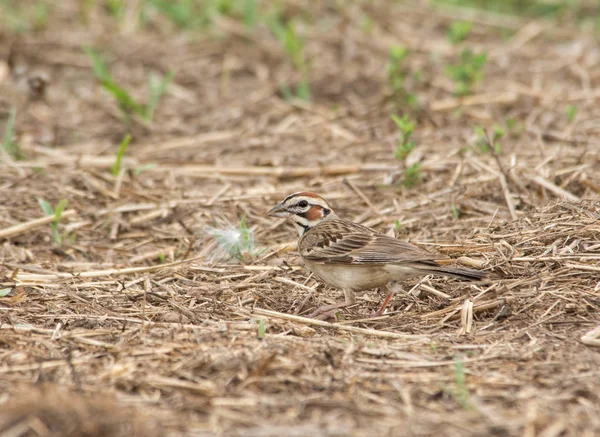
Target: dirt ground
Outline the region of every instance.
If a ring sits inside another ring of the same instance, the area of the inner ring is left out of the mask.
[[[114,17],[100,4],[66,0],[54,3],[44,27],[20,33],[0,27],[0,126],[5,132],[11,107],[18,108],[13,142],[19,146],[20,160],[3,150],[0,179],[0,436],[434,436],[600,436],[600,342],[593,331],[600,325],[600,50],[595,32],[566,18],[534,19],[412,2],[282,2],[282,16],[296,18],[309,64],[310,101],[283,98],[281,88],[299,83],[299,72],[264,23],[249,29],[238,16],[217,16],[203,29],[180,29],[155,12],[143,26],[136,17],[140,1],[126,2],[120,17]],[[294,250],[297,236],[291,225],[265,216],[268,208],[299,189],[321,193],[342,216],[457,259],[460,263],[491,272],[488,282],[471,284],[440,277],[405,282],[384,317],[368,318],[385,294],[374,290],[360,294],[357,305],[339,312],[336,323],[303,317],[316,307],[343,300],[342,294],[311,278]],[[94,47],[107,60],[113,78],[140,101],[145,101],[148,74],[175,74],[150,123],[135,115],[127,126],[114,99],[100,87],[82,47]],[[488,53],[483,78],[465,98],[457,98],[445,69],[465,48]],[[244,215],[258,252],[239,261],[225,259],[207,230],[240,223]],[[415,123],[415,146],[407,164],[419,163],[423,180],[410,188],[402,185],[404,165],[393,156],[398,136],[391,114],[408,114]],[[396,44],[408,48],[406,88],[416,96],[420,109],[410,109],[391,91],[386,74],[389,49]],[[57,245],[37,201],[69,201],[57,227],[64,241]],[[474,127],[492,130],[496,124],[505,128],[496,153],[482,151]],[[463,19],[474,24],[465,42],[454,45],[446,38],[449,25]],[[120,141],[128,131],[133,136],[117,176],[110,173]]]

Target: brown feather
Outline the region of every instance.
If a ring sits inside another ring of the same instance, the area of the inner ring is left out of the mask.
[[[322,212],[322,207],[318,205],[314,205],[305,213],[305,217],[311,222],[319,219],[323,217]]]
[[[431,253],[417,246],[393,238],[352,222],[340,219],[334,219],[322,223],[306,232],[300,240],[298,246],[300,254],[305,258],[313,262],[329,264],[350,263],[354,265],[362,265],[366,264],[375,265],[422,263],[423,267],[441,267],[434,261],[448,258],[444,255]]]

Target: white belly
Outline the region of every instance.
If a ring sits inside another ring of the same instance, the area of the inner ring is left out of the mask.
[[[336,288],[345,289],[355,291],[361,291],[384,286],[392,280],[400,280],[405,279],[419,272],[409,267],[393,265],[379,266],[349,265],[322,264],[305,261],[307,267],[319,278],[324,282]]]

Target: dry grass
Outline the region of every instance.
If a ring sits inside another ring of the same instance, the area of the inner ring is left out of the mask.
[[[465,11],[403,4],[392,7],[377,3],[338,10],[324,1],[307,9],[317,24],[304,30],[311,67],[312,102],[287,102],[278,95],[278,84],[298,79],[274,40],[264,28],[251,31],[224,17],[210,33],[176,32],[163,24],[133,32],[127,19],[119,26],[98,7],[88,25],[64,25],[78,14],[75,1],[63,1],[43,33],[0,37],[0,51],[33,74],[39,70],[50,77],[46,98],[25,103],[15,84],[23,79],[0,67],[0,89],[6,102],[20,107],[16,136],[28,159],[17,161],[3,155],[0,170],[1,289],[12,289],[0,302],[0,436],[119,435],[261,436],[411,435],[484,436],[592,436],[600,434],[600,353],[597,328],[600,323],[600,136],[597,126],[600,52],[593,35],[569,26],[480,14],[466,44],[489,52],[484,81],[473,95],[457,101],[442,67],[461,50],[448,44],[444,30]],[[266,210],[285,195],[304,188],[322,193],[344,216],[387,233],[397,218],[403,225],[399,237],[448,254],[465,264],[493,271],[490,283],[475,285],[435,278],[406,283],[383,318],[366,319],[383,296],[369,291],[334,324],[303,318],[313,307],[341,300],[340,292],[329,290],[308,276],[293,248],[296,237],[290,227],[265,217]],[[117,79],[132,89],[143,89],[147,70],[177,74],[151,125],[137,119],[124,163],[128,170],[115,177],[109,171],[124,130],[115,102],[99,90],[80,45],[102,47]],[[398,42],[410,47],[409,68],[422,71],[425,81],[415,90],[425,110],[417,115],[416,148],[410,159],[420,161],[425,180],[410,190],[397,185],[399,166],[393,155],[396,133],[389,115],[396,111],[383,74],[388,48]],[[263,253],[242,263],[211,262],[214,245],[203,231],[223,217],[236,225],[244,214]],[[474,152],[473,126],[500,124],[512,117],[519,126],[503,140],[500,155]],[[59,230],[75,236],[57,248],[35,198],[70,201]],[[360,31],[365,12],[375,24],[371,34]],[[570,123],[563,108],[576,104],[577,118]],[[137,175],[132,169],[149,162],[157,164]]]

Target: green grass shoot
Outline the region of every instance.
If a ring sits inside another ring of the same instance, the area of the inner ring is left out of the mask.
[[[306,101],[310,100],[309,73],[308,63],[305,58],[304,51],[304,43],[297,33],[294,22],[290,20],[286,23],[282,22],[279,16],[276,14],[270,19],[269,26],[271,31],[279,41],[282,47],[284,52],[290,60],[300,76],[300,81],[295,90],[295,97],[299,98]],[[282,93],[286,99],[292,93],[289,87],[287,92],[282,88]]]
[[[120,144],[119,148],[117,152],[115,162],[111,168],[111,172],[115,177],[120,173],[122,166],[122,159],[129,144],[131,140],[131,134],[126,134],[122,140]]]
[[[415,126],[409,119],[407,115],[400,117],[392,113],[391,117],[396,125],[399,135],[399,139],[396,147],[395,154],[396,158],[404,161],[416,146],[415,142],[411,140],[411,136],[414,130]]]
[[[388,84],[399,104],[413,108],[417,107],[417,99],[414,93],[410,92],[407,87],[407,83],[410,73],[405,61],[409,54],[408,48],[398,45],[391,48],[388,55],[388,60],[386,66],[386,73]],[[421,80],[419,74],[413,74],[412,76],[415,81]]]
[[[470,22],[457,21],[450,24],[447,33],[448,40],[453,44],[457,44],[465,40],[468,36],[470,32],[472,27],[472,23]]]
[[[400,220],[396,219],[394,222],[395,230],[399,232],[401,231],[403,226]]]
[[[573,123],[575,120],[577,116],[577,107],[574,105],[567,105],[565,108],[565,112],[567,116],[569,123]]]
[[[135,113],[150,123],[153,119],[154,113],[161,97],[166,94],[168,85],[174,76],[172,72],[165,75],[162,79],[158,79],[150,75],[148,81],[148,102],[144,104],[137,102],[125,88],[117,83],[112,76],[103,58],[97,51],[87,46],[84,50],[92,62],[92,67],[95,77],[101,85],[116,101],[123,115],[125,123],[129,125],[130,116]]]
[[[170,83],[174,76],[174,72],[169,72],[161,78],[159,78],[154,75],[150,74],[148,78],[148,102],[145,109],[145,118],[152,122],[154,114],[159,101],[167,92],[169,83]]]
[[[541,18],[558,18],[560,15],[570,11],[577,16],[586,13],[585,2],[575,1],[522,0],[436,0],[437,3],[443,3],[460,7],[487,10],[498,13]]]
[[[455,359],[454,367],[453,371],[454,375],[454,382],[455,386],[452,392],[455,399],[458,404],[464,409],[469,410],[472,408],[471,406],[469,393],[466,384],[466,380],[463,361],[461,357],[457,356]]]
[[[177,1],[167,0],[146,0],[146,3],[152,5],[157,10],[171,21],[177,26],[181,28],[189,28],[204,24],[205,15],[196,6],[194,0],[181,0]]]
[[[410,121],[408,116],[400,117],[392,113],[391,117],[397,127],[399,138],[396,146],[395,157],[401,161],[404,169],[402,184],[408,188],[410,188],[420,183],[423,178],[421,167],[419,163],[414,163],[408,167],[407,158],[416,146],[415,142],[411,140],[411,137],[415,127],[414,123]]]
[[[260,318],[258,321],[257,337],[262,340],[265,336],[266,332],[266,328],[265,319]]]
[[[451,211],[454,218],[457,219],[459,218],[459,212],[455,204],[453,202],[451,205]]]
[[[153,162],[149,162],[149,163],[142,164],[138,166],[134,169],[134,174],[135,176],[139,175],[145,171],[148,170],[152,169],[157,167],[157,163]]]
[[[106,9],[110,15],[111,15],[118,18],[122,17],[124,12],[125,8],[124,0],[105,0],[104,4]]]
[[[6,153],[16,160],[23,159],[24,156],[20,147],[17,143],[14,142],[14,133],[16,122],[16,109],[13,105],[10,110],[8,118],[6,124],[2,142],[2,146]]]
[[[54,242],[58,246],[62,245],[64,236],[60,234],[58,227],[63,212],[67,205],[67,199],[61,199],[54,209],[46,200],[38,198],[38,203],[43,212],[47,216],[54,216],[53,220],[50,224],[51,229]]]
[[[256,25],[258,16],[257,0],[245,0],[244,5],[244,23],[247,28],[252,28]]]
[[[51,14],[51,8],[49,2],[45,0],[15,1],[0,0],[0,28],[4,27],[8,30],[15,33],[22,33],[32,31],[39,31],[46,28]]]
[[[464,96],[473,92],[476,85],[480,83],[483,78],[483,69],[487,60],[487,52],[476,54],[471,49],[466,49],[461,52],[458,62],[455,64],[447,65],[445,70],[447,74],[454,82],[454,94],[457,96]]]
[[[502,151],[500,140],[504,137],[505,133],[503,128],[498,125],[494,125],[490,133],[480,126],[476,126],[474,129],[475,134],[477,138],[476,145],[479,152],[484,153],[489,153],[500,154]]]
[[[403,183],[407,188],[411,188],[418,184],[422,181],[423,177],[421,167],[419,163],[415,163],[405,169]]]

